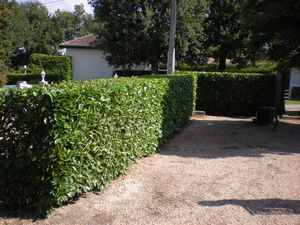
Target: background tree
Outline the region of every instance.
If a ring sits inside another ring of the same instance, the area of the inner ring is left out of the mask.
[[[204,31],[203,27],[205,15],[207,12],[207,2],[203,0],[187,1],[182,0],[178,2],[179,6],[177,9],[176,48],[176,61],[180,63],[185,63],[191,65],[197,65],[206,62],[207,52],[203,43],[204,39]]]
[[[267,48],[270,58],[279,61],[280,65],[285,67],[298,66],[300,65],[300,1],[296,0],[286,0],[284,3],[279,0],[263,0],[259,1],[251,0],[244,0],[242,6],[242,13],[244,22],[248,24],[255,36],[257,43],[267,46]]]
[[[28,63],[30,55],[34,53],[55,54],[59,54],[60,52],[58,44],[92,32],[95,28],[97,26],[92,15],[86,13],[82,5],[75,5],[74,12],[69,12],[57,10],[53,15],[50,14],[45,6],[38,2],[32,1],[28,1],[24,3],[19,3],[13,0],[9,2],[9,9],[11,14],[10,25],[9,27],[11,35],[9,39],[10,65],[16,69],[20,66]]]
[[[158,65],[161,60],[166,61],[168,42],[168,35],[170,20],[170,0],[123,0],[119,1],[115,0],[92,0],[91,2],[95,9],[96,20],[102,24],[97,33],[99,40],[99,48],[103,49],[106,55],[109,64],[117,67],[121,66],[125,68],[132,66],[134,64],[150,63],[153,73],[158,73]],[[189,3],[198,9],[202,7],[200,4],[195,4],[203,1],[188,0],[188,1],[178,1],[178,11],[182,12],[178,17],[178,31],[177,35],[178,41],[176,46],[179,58],[183,57],[189,48],[189,42],[193,42],[193,35],[199,27],[194,24],[201,24],[201,21],[195,21],[191,24],[188,23],[189,20],[203,17],[204,13],[196,16],[196,8],[189,7]],[[181,35],[190,36],[190,38],[179,37]],[[184,21],[185,16],[189,17]]]
[[[6,70],[5,61],[7,56],[8,50],[8,44],[9,30],[8,30],[10,15],[8,10],[8,6],[7,1],[3,1],[1,0],[0,3],[0,87],[4,85],[6,81]]]
[[[209,6],[209,10],[206,18],[204,22],[205,26],[205,33],[206,37],[205,42],[205,46],[210,49],[212,56],[219,60],[219,70],[224,70],[226,67],[226,59],[230,58],[231,59],[237,56],[238,50],[242,48],[244,39],[249,35],[242,30],[243,25],[240,20],[240,10],[238,5],[235,0],[211,0]]]
[[[9,5],[9,9],[12,15],[11,20],[10,29],[11,33],[10,42],[10,56],[12,64],[16,69],[18,65],[23,65],[28,64],[29,58],[32,53],[43,53],[48,54],[52,53],[51,38],[50,32],[51,32],[50,20],[50,16],[46,8],[41,3],[37,2],[26,2],[20,4],[12,0]]]

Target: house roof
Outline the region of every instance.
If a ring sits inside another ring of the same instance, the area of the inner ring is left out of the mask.
[[[96,38],[97,38],[95,34],[90,34],[83,36],[60,44],[59,43],[59,47],[64,48],[95,48],[95,43],[94,45]]]

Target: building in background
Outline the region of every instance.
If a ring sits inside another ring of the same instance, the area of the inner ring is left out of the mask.
[[[114,71],[118,69],[110,66],[106,60],[103,51],[95,47],[94,42],[96,40],[96,36],[94,34],[90,34],[85,36],[72,40],[62,43],[58,47],[67,49],[65,55],[71,56],[72,60],[72,68],[73,80],[80,81],[92,79],[107,78],[112,78]],[[131,69],[135,70],[148,70],[147,66],[136,66]]]

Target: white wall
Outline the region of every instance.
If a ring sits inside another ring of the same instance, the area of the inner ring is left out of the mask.
[[[102,78],[112,78],[112,75],[116,68],[110,67],[108,63],[104,57],[103,51],[96,49],[74,48],[67,48],[66,55],[72,56],[72,66],[73,80],[84,80]],[[139,66],[132,69],[142,70],[147,69],[146,66]]]
[[[72,57],[72,68],[73,80],[85,80],[99,78],[111,78],[112,74],[115,69],[109,66],[107,62],[104,58],[103,52],[100,50],[96,49],[74,48],[68,48],[66,51],[66,55],[68,55]]]

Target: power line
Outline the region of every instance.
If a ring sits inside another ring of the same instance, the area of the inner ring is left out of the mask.
[[[50,4],[63,2],[65,0],[53,0],[55,1],[43,2],[42,3],[43,5],[47,5]]]

